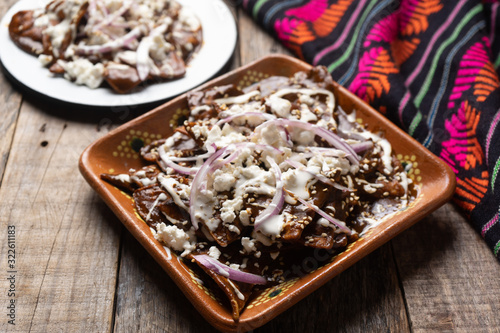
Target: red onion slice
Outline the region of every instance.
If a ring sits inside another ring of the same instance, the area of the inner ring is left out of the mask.
[[[290,134],[284,126],[277,126],[280,132],[280,134],[282,138],[286,143],[288,147],[293,147],[293,142]]]
[[[331,216],[312,203],[310,203],[289,191],[286,191],[291,194],[292,194],[294,198],[314,211],[334,225],[336,226],[347,234],[351,235],[352,231],[350,229],[343,225],[343,222]]]
[[[341,149],[347,153],[346,159],[347,158],[355,165],[359,165],[359,161],[356,152],[347,144],[339,137],[334,133],[326,129],[316,125],[309,123],[303,122],[299,120],[295,120],[279,118],[281,119],[270,120],[258,126],[255,130],[256,133],[263,128],[274,124],[276,126],[287,126],[300,128],[308,130],[321,137],[331,145],[336,148]]]
[[[112,24],[112,23],[126,12],[127,12],[134,2],[135,1],[131,0],[133,1],[123,2],[123,4],[119,9],[108,15],[98,24],[93,27],[92,30],[95,31],[99,30],[102,26],[104,26]]]
[[[190,175],[194,175],[198,170],[198,168],[181,166],[174,162],[172,160],[168,155],[167,157],[165,150],[163,146],[159,147],[158,151],[160,158],[160,165],[165,166],[171,168],[177,172],[183,174]]]
[[[115,40],[105,43],[101,45],[89,45],[79,44],[76,48],[76,52],[79,54],[85,54],[87,55],[101,53],[106,53],[126,46],[139,37],[142,33],[142,26],[137,26],[127,34]]]
[[[350,145],[356,153],[360,153],[372,148],[374,145],[374,143],[370,140],[371,141],[366,141],[359,143],[352,144]]]
[[[270,204],[255,218],[254,227],[256,229],[258,229],[271,217],[278,214],[281,210],[283,206],[285,200],[285,196],[283,187],[284,185],[281,175],[281,171],[275,160],[267,156],[267,160],[270,164],[272,168],[275,175],[276,183],[276,190],[272,200]]]
[[[194,257],[196,261],[205,267],[216,273],[225,277],[232,280],[252,284],[266,284],[267,280],[265,277],[250,273],[240,271],[232,268],[207,255],[195,255]]]
[[[137,48],[136,55],[136,66],[139,78],[142,81],[146,80],[150,72],[150,59],[149,52],[154,43],[153,42],[153,38],[164,33],[168,27],[167,23],[163,23],[155,28],[150,32],[149,36],[143,38],[139,44]]]
[[[202,187],[213,164],[217,159],[227,153],[226,148],[222,148],[210,156],[200,168],[194,177],[193,181],[191,185],[190,199],[190,203],[189,210],[191,222],[196,231],[198,228],[198,221],[196,217],[196,206],[195,202]]]
[[[198,168],[189,167],[181,166],[175,163],[170,160],[167,159],[163,160],[162,158],[162,161],[166,166],[167,167],[171,168],[178,173],[188,175],[195,175],[198,170]]]
[[[233,161],[240,155],[241,151],[242,150],[234,150],[228,156],[217,162],[213,163],[213,165],[209,168],[210,172],[213,172],[218,169],[225,165],[230,163]],[[234,148],[230,146],[231,147],[228,147],[228,150],[232,150],[230,148]]]

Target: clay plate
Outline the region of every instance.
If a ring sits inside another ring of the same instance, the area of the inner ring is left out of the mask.
[[[329,280],[451,199],[455,186],[455,176],[448,166],[413,139],[364,102],[337,84],[334,93],[338,104],[347,111],[356,110],[358,118],[372,130],[384,130],[398,158],[407,164],[413,165],[408,176],[421,187],[417,198],[405,209],[385,217],[383,221],[349,246],[347,250],[337,255],[325,264],[302,277],[293,279],[267,289],[254,296],[243,311],[237,323],[232,318],[231,311],[213,292],[197,282],[196,274],[175,254],[170,257],[161,244],[154,239],[149,228],[134,211],[131,197],[100,179],[100,173],[125,172],[132,168],[140,168],[143,164],[138,153],[140,147],[156,139],[170,136],[175,126],[182,123],[188,111],[185,94],[180,96],[153,110],[119,127],[94,143],[85,150],[80,159],[80,170],[85,178],[130,231],[170,276],[202,315],[216,328],[223,331],[248,331],[263,325],[317,289]],[[271,55],[210,81],[198,89],[233,83],[242,88],[271,75],[289,76],[298,71],[309,70],[311,66],[299,60],[284,55]],[[312,267],[317,258],[310,258]]]

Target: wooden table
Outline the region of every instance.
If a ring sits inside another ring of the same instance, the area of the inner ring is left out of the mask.
[[[128,232],[82,178],[77,167],[78,159],[84,148],[116,126],[138,114],[140,110],[123,108],[119,110],[97,111],[77,109],[32,96],[15,87],[1,74],[0,80],[0,266],[0,331],[41,332],[215,332],[188,301],[172,281]],[[436,212],[362,260],[311,295],[255,332],[451,332],[500,332],[500,265],[480,237],[451,203]],[[239,30],[239,42],[231,66],[236,67],[270,53],[287,52],[260,29],[242,12],[233,8]],[[15,244],[15,265],[12,270],[8,265],[8,244]],[[15,0],[4,0],[0,5],[0,14],[4,14]],[[15,326],[8,323],[12,312],[15,316]]]

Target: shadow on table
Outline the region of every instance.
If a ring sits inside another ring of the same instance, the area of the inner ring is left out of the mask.
[[[126,105],[99,107],[97,106],[89,106],[61,101],[44,95],[22,84],[8,72],[0,61],[0,68],[2,72],[15,89],[21,94],[25,100],[39,109],[52,115],[60,118],[83,123],[97,123],[98,129],[105,128],[110,128],[127,122],[161,105],[175,97],[164,99],[154,102],[136,105]],[[226,73],[232,67],[234,60],[234,54],[228,61],[211,79]],[[118,94],[117,97],[123,96]]]

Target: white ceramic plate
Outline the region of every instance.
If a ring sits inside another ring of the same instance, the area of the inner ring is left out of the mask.
[[[204,41],[202,46],[195,58],[189,63],[185,76],[177,80],[149,85],[141,91],[125,95],[116,94],[109,88],[103,88],[91,89],[85,86],[79,86],[60,77],[53,77],[47,68],[43,67],[36,57],[23,51],[14,44],[9,37],[8,26],[13,15],[21,10],[41,8],[45,6],[47,0],[21,0],[12,6],[1,21],[0,32],[0,58],[5,69],[22,84],[31,89],[46,96],[62,101],[89,106],[114,107],[118,106],[146,104],[164,100],[176,96],[197,86],[211,78],[225,65],[232,55],[236,44],[237,34],[235,22],[231,12],[222,0],[176,0],[183,5],[190,7],[201,21]]]

